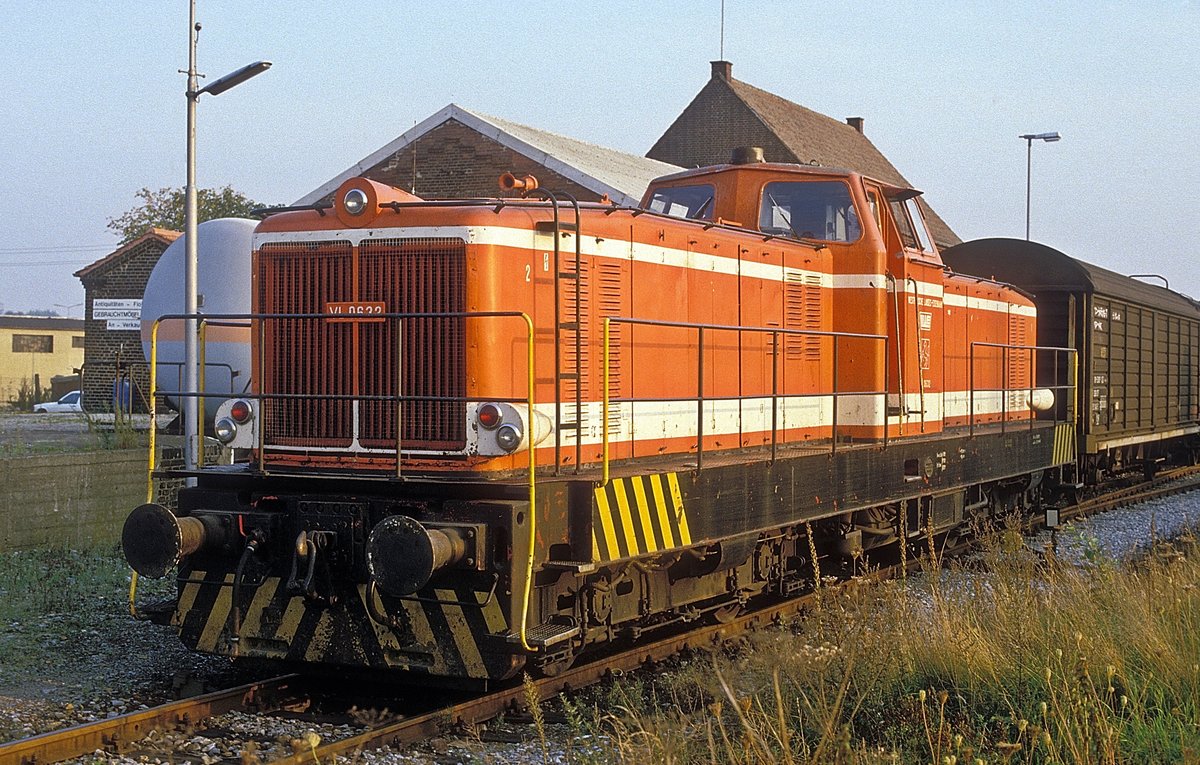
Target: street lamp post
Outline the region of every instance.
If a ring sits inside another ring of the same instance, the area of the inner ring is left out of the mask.
[[[1061,135],[1057,132],[1045,132],[1047,133],[1029,134],[1025,134],[1018,137],[1027,141],[1027,186],[1026,209],[1026,240],[1030,241],[1031,174],[1031,149],[1033,140],[1039,140],[1047,142],[1055,142],[1061,140]]]
[[[198,350],[198,326],[195,316],[198,312],[197,192],[195,178],[196,107],[200,95],[206,93],[218,95],[270,68],[271,62],[259,61],[243,67],[214,81],[205,87],[198,90],[198,74],[196,70],[196,45],[200,26],[195,19],[195,0],[189,3],[189,58],[187,74],[187,147],[185,201],[185,301],[184,313],[190,317],[185,320],[184,377],[184,391],[190,395],[182,397],[185,442],[184,446],[186,470],[195,470],[198,464],[198,454],[200,446],[200,421],[196,393],[199,389]]]

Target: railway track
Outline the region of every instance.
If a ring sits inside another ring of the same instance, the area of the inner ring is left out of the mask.
[[[205,720],[234,710],[265,714],[303,703],[313,689],[301,676],[287,675],[0,745],[0,765],[42,765],[80,757],[100,749],[122,753],[136,748],[136,742],[154,731],[186,727],[200,727]],[[810,607],[820,591],[772,603],[723,623],[703,625],[678,635],[668,636],[605,655],[570,668],[555,676],[531,680],[538,699],[543,701],[561,693],[591,685],[607,677],[627,673],[687,651],[712,649],[744,633],[777,623]],[[331,762],[333,757],[367,749],[421,741],[444,731],[449,726],[474,726],[526,704],[530,690],[519,681],[490,693],[451,704],[437,704],[373,726],[354,736],[325,742],[268,762],[286,765]],[[1200,489],[1200,466],[1167,471],[1153,480],[1087,499],[1062,510],[1061,519],[1077,518],[1165,496]],[[872,572],[872,578],[887,578],[900,569],[899,564]],[[920,560],[909,560],[908,569],[920,568]],[[943,552],[952,555],[969,542]]]
[[[99,749],[118,752],[126,750],[153,731],[199,725],[209,718],[235,710],[261,712],[281,709],[303,698],[304,679],[296,675],[281,676],[109,718],[6,743],[0,745],[0,765],[43,765],[83,756]]]

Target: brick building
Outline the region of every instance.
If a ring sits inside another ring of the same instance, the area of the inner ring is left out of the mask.
[[[852,116],[844,122],[823,115],[773,94],[732,78],[730,61],[713,61],[709,81],[647,153],[649,157],[684,167],[694,167],[728,162],[733,148],[741,146],[762,146],[767,161],[821,165],[852,170],[893,185],[912,186],[864,134],[864,119]],[[922,196],[921,201],[932,235],[939,247],[949,247],[962,241],[928,205]]]
[[[677,166],[580,141],[475,112],[451,104],[297,201],[297,206],[326,201],[345,179],[361,175],[414,193],[428,199],[495,197],[501,194],[496,181],[503,172],[535,175],[544,188],[572,193],[581,201],[596,201],[604,194],[619,205],[636,205],[650,180],[680,170]]]
[[[28,396],[35,388],[49,391],[54,377],[71,375],[82,366],[84,355],[84,321],[76,319],[4,315],[0,317],[0,405],[16,403],[23,388]]]
[[[86,295],[83,376],[84,409],[91,412],[113,412],[114,382],[126,374],[133,383],[133,409],[144,412],[146,405],[141,394],[149,389],[148,368],[143,356],[140,327],[128,320],[108,318],[105,310],[96,310],[97,301],[118,301],[124,306],[140,305],[150,273],[167,247],[182,234],[174,231],[152,228],[144,235],[75,273],[84,286]]]

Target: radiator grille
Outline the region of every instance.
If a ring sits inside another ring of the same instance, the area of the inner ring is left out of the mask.
[[[459,449],[465,445],[465,318],[404,318],[398,347],[396,322],[361,324],[360,376],[363,394],[397,396],[397,352],[402,353],[403,396],[431,398],[404,402],[401,417],[404,444],[439,449]],[[363,241],[360,250],[359,299],[384,301],[394,313],[462,313],[465,305],[465,243],[460,239],[387,239]],[[360,438],[364,446],[381,447],[395,444],[396,406],[385,402],[367,402]]]
[[[349,449],[356,438],[362,448],[396,448],[397,403],[368,399],[373,396],[415,396],[420,400],[405,402],[401,415],[404,449],[461,449],[465,444],[465,318],[424,318],[400,320],[401,333],[395,319],[379,322],[346,322],[317,319],[267,319],[264,329],[264,369],[261,375],[264,394],[292,394],[305,398],[265,401],[264,439],[267,446]],[[465,244],[461,239],[428,238],[365,240],[357,251],[346,242],[265,243],[260,250],[258,310],[263,313],[323,313],[327,302],[384,302],[389,313],[451,313],[465,311]],[[339,401],[321,396],[345,396]]]
[[[264,400],[264,444],[272,445],[332,447],[348,445],[352,434],[351,401],[315,398],[352,392],[352,324],[306,319],[270,319],[263,328],[264,355],[261,376],[263,394],[298,396],[306,398]],[[345,300],[351,296],[352,248],[347,242],[267,243],[260,250],[259,312],[270,314],[322,313],[325,302]]]

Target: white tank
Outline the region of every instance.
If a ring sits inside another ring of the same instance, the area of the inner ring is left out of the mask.
[[[248,314],[251,309],[251,264],[252,238],[257,221],[225,217],[200,223],[197,232],[199,309],[202,314]],[[211,422],[221,401],[249,390],[252,358],[249,328],[208,325],[204,348],[205,373],[204,380],[206,422]],[[181,236],[164,251],[148,280],[142,304],[141,333],[144,354],[149,365],[151,333],[154,321],[165,315],[184,313],[185,269],[186,245]],[[160,322],[157,346],[157,390],[183,390],[184,322],[178,318]],[[178,409],[178,401],[168,398],[170,404]]]

